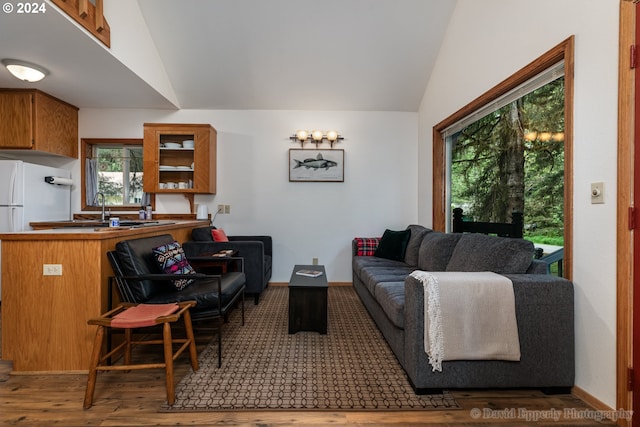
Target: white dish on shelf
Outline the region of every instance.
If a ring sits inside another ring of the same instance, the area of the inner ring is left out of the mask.
[[[176,170],[177,168],[176,166],[164,165],[160,165],[159,168],[159,170],[164,171],[172,170]]]
[[[188,166],[176,166],[175,168],[176,170],[185,171],[192,171],[192,168]]]
[[[191,149],[194,148],[194,140],[186,140],[182,141],[182,147]]]
[[[166,142],[163,144],[165,148],[182,148],[182,144],[181,143],[171,142]]]

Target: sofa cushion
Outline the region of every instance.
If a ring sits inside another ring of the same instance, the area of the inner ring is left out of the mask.
[[[198,227],[200,228],[196,228],[192,229],[191,236],[193,241],[213,241],[212,230],[216,228],[214,227]]]
[[[420,225],[410,225],[406,228],[411,232],[409,241],[406,249],[404,261],[407,264],[411,266],[417,266],[419,257],[419,251],[423,238],[425,234],[433,231]]]
[[[404,265],[402,266],[394,267],[388,266],[370,267],[363,269],[359,277],[371,294],[375,296],[376,288],[381,284],[391,282],[403,282],[406,277],[413,271],[413,268]]]
[[[177,241],[173,241],[153,248],[153,253],[160,268],[165,274],[195,274],[195,271],[188,261],[181,245]],[[194,281],[190,279],[178,279],[172,281],[177,290],[182,290]]]
[[[355,237],[355,256],[373,256],[380,243],[380,237],[368,238],[361,238]]]
[[[158,274],[162,273],[153,253],[152,248],[173,242],[175,239],[169,234],[133,239],[122,241],[116,244],[116,251],[120,266],[122,269],[122,275],[131,276],[150,274]],[[129,281],[133,299],[138,302],[146,302],[156,294],[164,289],[151,279],[147,280]],[[175,288],[167,281],[167,289],[175,294]]]
[[[219,298],[218,291],[218,279],[210,279],[198,280],[180,292],[172,292],[167,289],[157,293],[146,302],[151,303],[162,303],[187,301],[191,300],[196,301],[196,306],[190,310],[192,314],[197,316],[199,312],[204,310],[208,313],[212,313],[212,309],[217,307]],[[224,312],[235,296],[245,284],[246,278],[244,274],[240,272],[228,272],[220,277],[222,294],[221,306]]]
[[[389,282],[381,283],[376,287],[374,296],[389,319],[396,327],[404,329],[404,318],[405,296],[404,281],[396,281],[394,282]]]
[[[406,249],[410,238],[411,231],[409,230],[395,231],[386,229],[375,252],[375,256],[388,259],[403,261],[405,256]]]
[[[534,253],[534,246],[532,242],[522,239],[491,236],[480,234],[469,233],[463,234],[455,248],[446,269],[448,271],[490,271],[501,274],[508,273],[515,274],[526,273],[533,259]]]
[[[363,271],[371,267],[388,267],[395,268],[406,267],[405,263],[401,261],[395,261],[377,257],[373,256],[361,256],[363,257],[354,256],[352,259],[352,263],[353,273],[359,277],[361,277]]]
[[[452,233],[445,233],[433,231],[424,235],[419,251],[418,266],[421,270],[430,271],[445,271],[456,246],[462,234]]]

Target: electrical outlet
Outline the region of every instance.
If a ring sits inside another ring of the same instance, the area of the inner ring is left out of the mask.
[[[230,209],[231,209],[230,205],[224,205],[224,214],[230,214]]]
[[[43,264],[43,275],[48,276],[61,276],[62,274],[62,265],[60,264]]]
[[[220,214],[224,214],[225,209],[225,205],[221,204],[219,204],[217,208],[217,213]]]
[[[314,257],[312,260],[312,264],[314,265],[318,265],[318,258]]]

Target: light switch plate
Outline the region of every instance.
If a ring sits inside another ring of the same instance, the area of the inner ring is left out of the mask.
[[[591,203],[594,204],[603,204],[604,202],[604,183],[602,182],[591,183]]]

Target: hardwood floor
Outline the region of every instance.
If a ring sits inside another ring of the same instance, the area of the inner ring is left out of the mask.
[[[346,411],[335,412],[315,411],[261,411],[170,413],[157,412],[165,400],[164,371],[159,369],[127,372],[107,372],[99,374],[92,408],[83,411],[82,406],[86,383],[86,374],[11,375],[11,361],[0,361],[0,425],[39,426],[105,426],[242,425],[271,426],[345,424],[394,425],[430,425],[439,426],[484,424],[505,426],[528,425],[544,425],[553,426],[570,425],[591,426],[616,424],[606,419],[601,421],[583,418],[596,418],[600,414],[572,395],[545,395],[537,390],[455,391],[454,396],[464,409],[445,411],[370,411],[366,412]],[[187,356],[183,355],[176,362],[175,378],[180,378],[190,369]],[[540,418],[535,424],[526,419],[525,415]],[[207,340],[199,340],[199,352],[204,346]],[[557,422],[549,417],[556,415],[561,416],[561,421]],[[564,409],[571,411],[566,419],[562,416]]]

